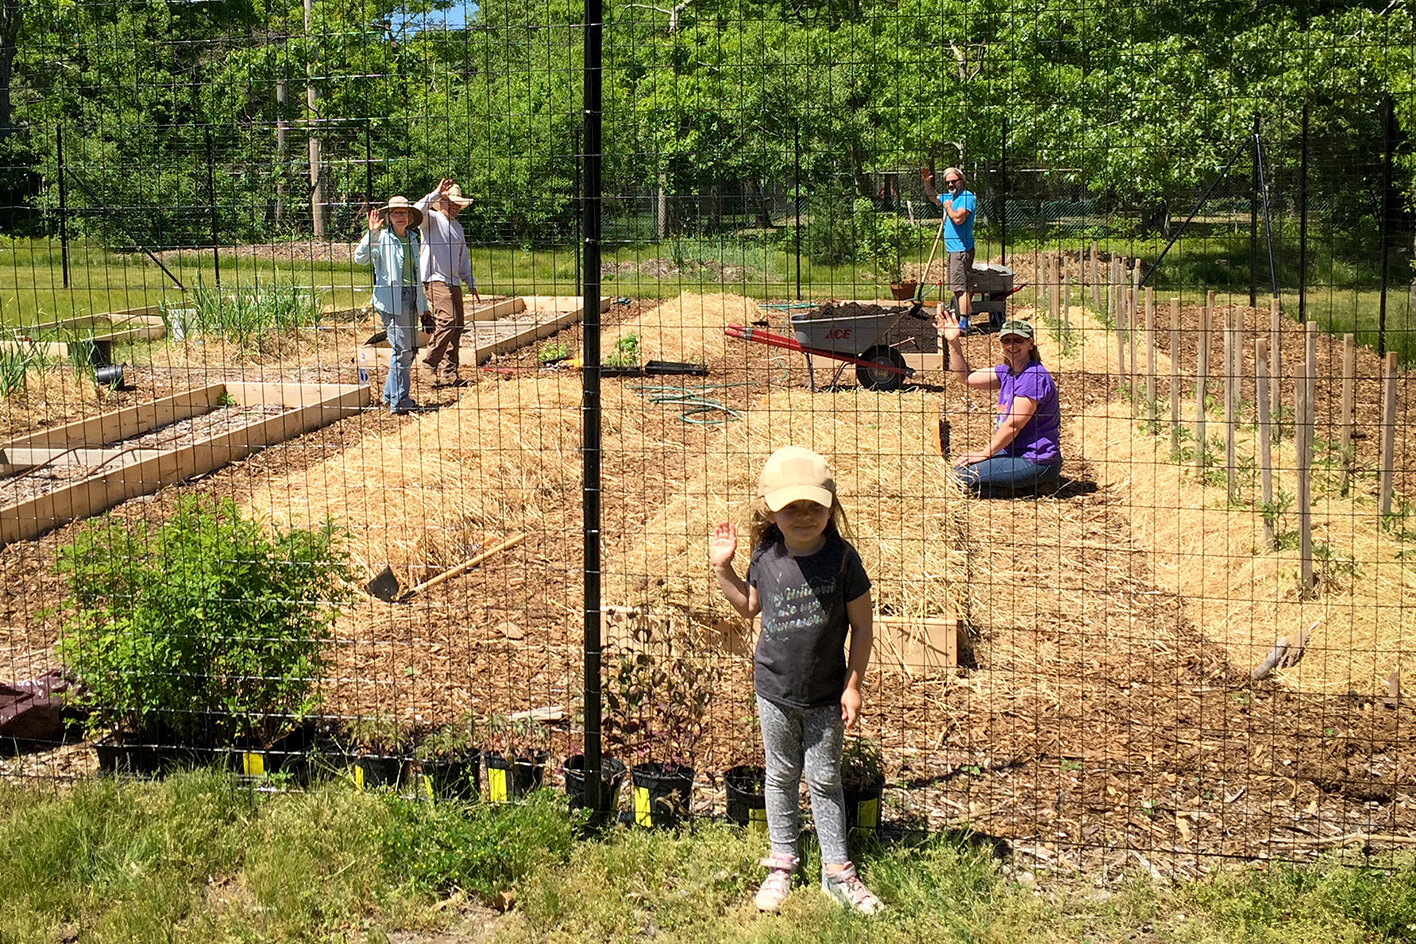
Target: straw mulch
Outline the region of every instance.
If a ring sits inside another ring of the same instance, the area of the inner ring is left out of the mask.
[[[1225,646],[1235,664],[1253,668],[1261,662],[1280,636],[1295,642],[1310,633],[1303,661],[1277,675],[1287,687],[1308,692],[1385,694],[1387,678],[1416,654],[1416,613],[1403,603],[1416,592],[1416,575],[1403,544],[1384,532],[1369,496],[1338,498],[1333,473],[1315,468],[1312,511],[1313,540],[1319,556],[1314,565],[1320,583],[1313,594],[1300,593],[1298,551],[1266,548],[1256,474],[1240,474],[1243,508],[1230,508],[1224,484],[1202,485],[1193,467],[1178,465],[1170,456],[1168,393],[1161,393],[1159,435],[1151,435],[1134,420],[1130,403],[1114,403],[1091,411],[1080,420],[1082,452],[1095,469],[1098,481],[1126,494],[1134,537],[1147,551],[1159,585],[1182,596],[1188,614],[1211,639]],[[1290,437],[1274,453],[1274,494],[1296,495],[1296,458]],[[1062,362],[1063,368],[1097,370],[1105,346],[1090,341]],[[1253,427],[1237,431],[1236,454],[1251,459],[1259,454]],[[1193,430],[1193,392],[1181,397],[1182,423]],[[1223,437],[1223,414],[1210,416],[1206,438]],[[1298,525],[1296,508],[1277,523],[1291,538]],[[1156,360],[1159,377],[1169,377],[1169,358],[1158,351]],[[1088,315],[1093,330],[1084,331],[1088,339],[1105,335]]]
[[[451,407],[413,419],[393,431],[363,440],[357,449],[261,486],[248,505],[277,526],[310,525],[330,516],[350,531],[349,549],[355,561],[371,576],[388,564],[405,588],[466,559],[478,548],[515,532],[546,527],[548,517],[559,525],[580,484],[581,392],[577,377],[550,374],[506,383],[475,384]]]
[[[742,296],[723,294],[700,295],[685,293],[621,325],[607,333],[603,347],[606,352],[612,351],[616,341],[632,334],[637,337],[641,360],[655,360],[703,363],[722,360],[728,343],[722,329],[729,324],[747,325],[761,317],[761,310],[754,300]]]
[[[783,388],[765,395],[712,444],[703,464],[643,529],[644,541],[606,562],[606,600],[703,626],[735,616],[717,591],[707,565],[708,534],[718,520],[734,521],[739,531],[738,569],[743,573],[750,553],[747,542],[751,503],[759,470],[773,450],[789,444],[811,447],[829,460],[854,542],[873,581],[873,600],[882,612],[914,617],[960,614],[964,605],[956,575],[962,573],[963,559],[958,517],[966,500],[926,441],[930,425],[938,426],[937,400],[923,393],[885,394],[856,389],[828,394]]]
[[[24,386],[0,399],[0,439],[31,432],[38,428],[80,420],[99,412],[116,408],[113,403],[122,399],[108,388],[98,384],[71,366],[52,366],[28,370]]]

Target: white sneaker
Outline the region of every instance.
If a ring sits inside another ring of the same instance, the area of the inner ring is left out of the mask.
[[[884,910],[883,904],[864,884],[860,879],[853,864],[848,862],[840,871],[832,875],[823,872],[822,883],[823,893],[844,906],[864,915],[876,915]]]
[[[776,912],[789,895],[791,890],[792,875],[798,863],[797,858],[787,855],[775,854],[761,860],[760,864],[769,870],[768,874],[761,884],[755,896],[756,907],[762,912]]]

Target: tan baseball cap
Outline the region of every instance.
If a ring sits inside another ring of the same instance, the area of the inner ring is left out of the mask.
[[[769,457],[759,477],[758,490],[770,511],[777,512],[796,501],[807,499],[831,509],[835,498],[835,484],[826,461],[816,453],[803,447],[789,446],[778,450]]]
[[[1009,320],[1002,325],[998,332],[1000,339],[1007,336],[1014,336],[1025,339],[1031,339],[1035,336],[1033,327],[1029,322],[1022,320]]]

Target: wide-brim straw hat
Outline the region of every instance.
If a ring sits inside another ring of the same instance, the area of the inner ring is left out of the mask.
[[[460,208],[465,208],[473,203],[475,199],[463,195],[460,185],[453,184],[443,196]]]
[[[400,195],[390,197],[387,203],[378,209],[381,219],[387,222],[389,211],[395,209],[406,209],[410,215],[410,226],[420,226],[423,216],[422,211],[408,201],[406,197]]]

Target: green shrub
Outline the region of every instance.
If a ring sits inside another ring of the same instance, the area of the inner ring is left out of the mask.
[[[856,260],[857,240],[850,206],[843,201],[827,199],[813,204],[804,225],[802,235],[802,250],[815,263],[828,266],[838,265]]]
[[[294,529],[268,537],[260,522],[244,519],[230,498],[217,502],[181,499],[174,515],[159,527],[111,518],[90,522],[60,554],[57,570],[67,578],[66,625],[56,651],[82,684],[81,705],[89,710],[91,730],[159,731],[193,744],[222,743],[234,737],[267,744],[309,713],[317,703],[315,684],[325,666],[322,649],[336,614],[333,604],[343,597],[344,556],[335,546],[338,531],[330,520],[317,530]]]

